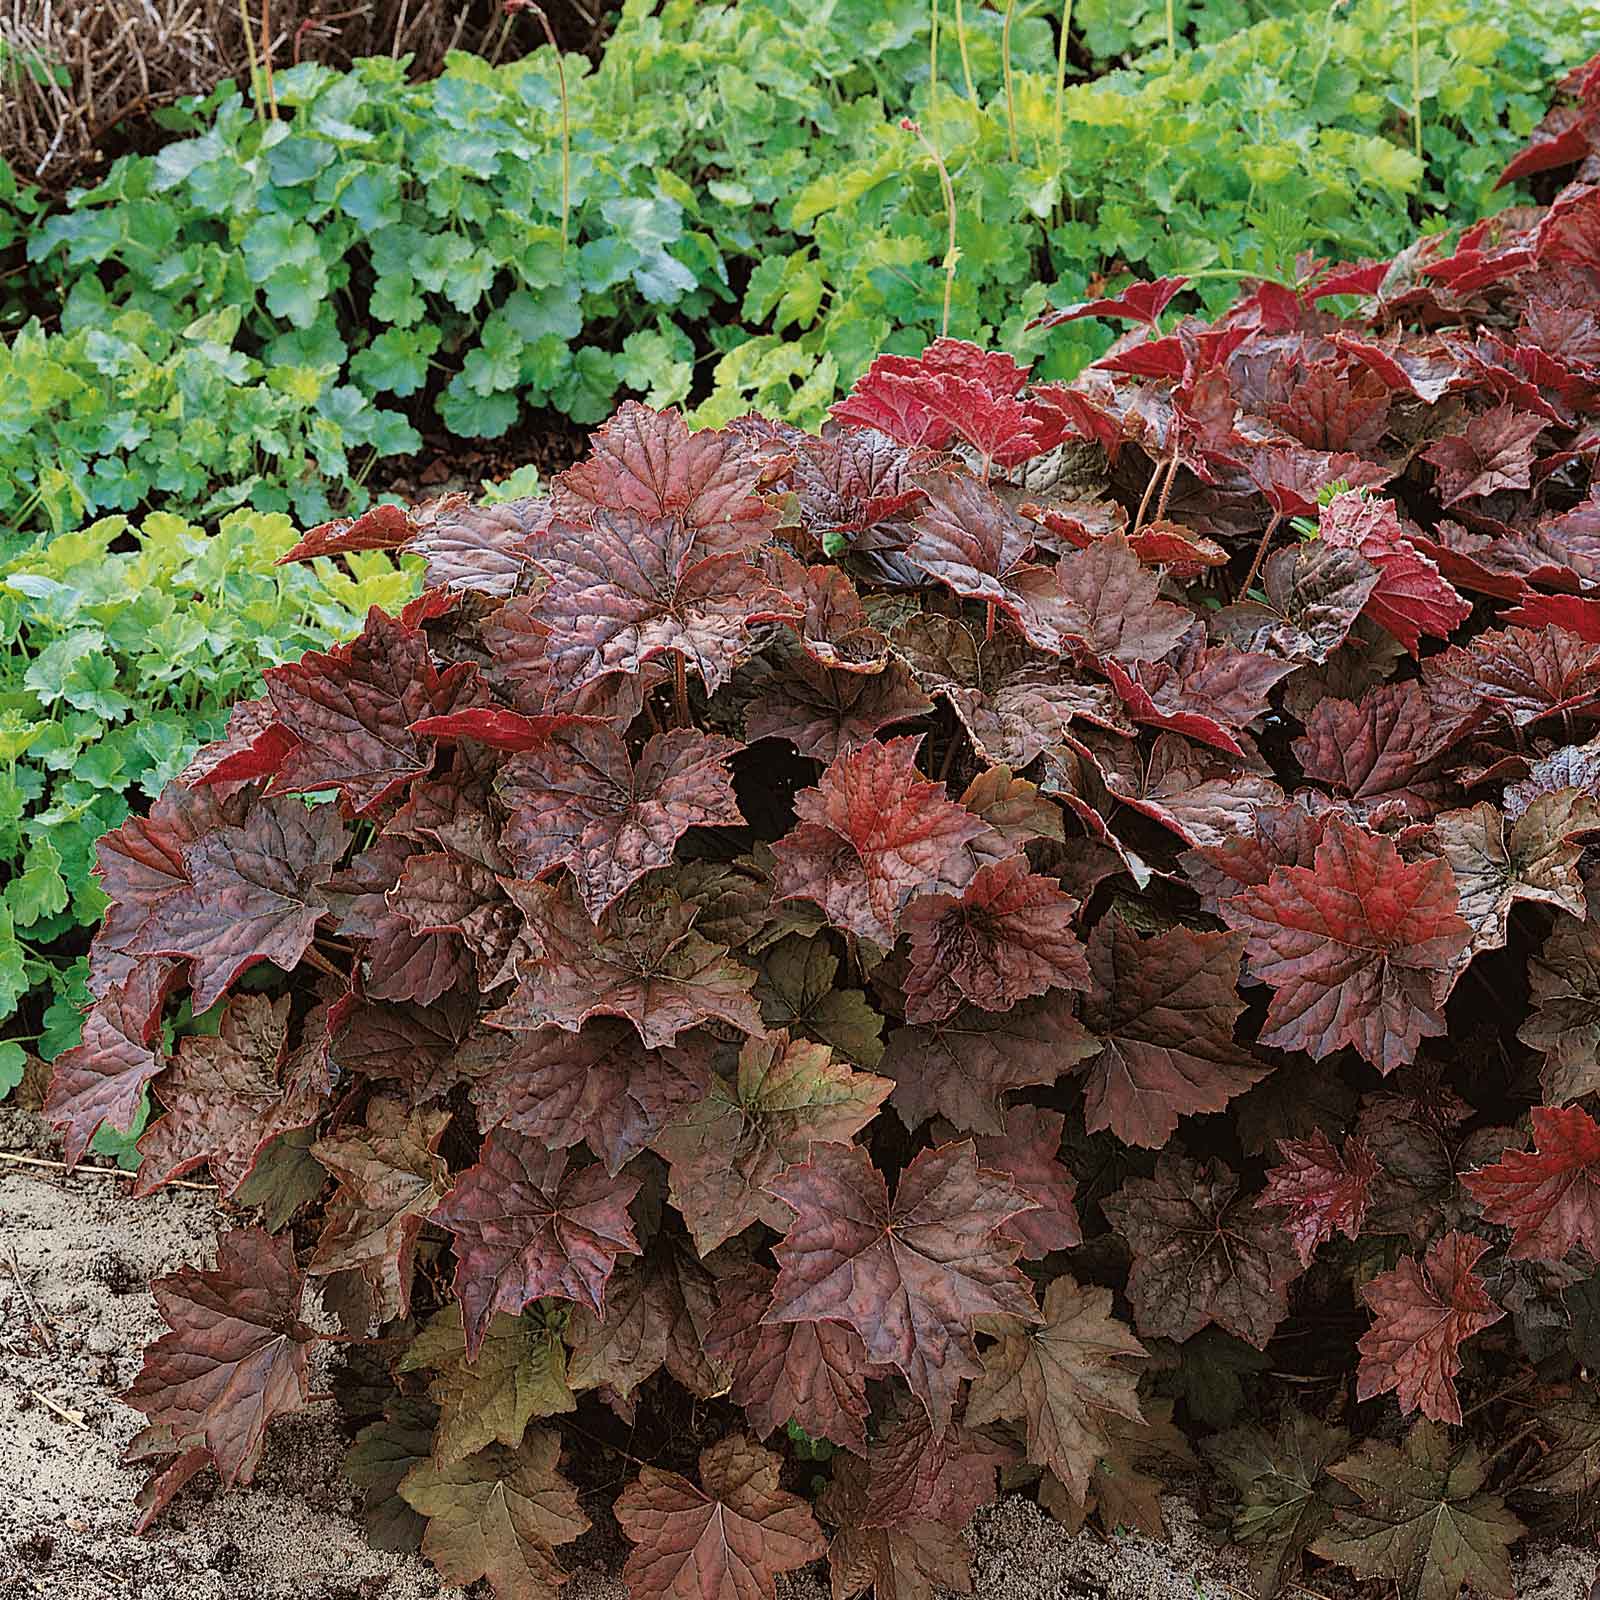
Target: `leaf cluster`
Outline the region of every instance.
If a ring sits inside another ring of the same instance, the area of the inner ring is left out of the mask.
[[[1262,282],[1218,319],[1160,322],[1174,279],[1053,312],[1134,324],[1070,389],[960,340],[878,359],[817,434],[759,415],[696,431],[676,412],[625,404],[544,498],[380,509],[311,530],[285,561],[403,550],[426,564],[424,593],[344,644],[279,665],[151,807],[99,846],[109,912],[90,954],[84,1043],[58,1058],[47,1108],[75,1160],[102,1124],[125,1128],[147,1087],[161,1109],[139,1140],[141,1192],[206,1163],[227,1199],[262,1216],[224,1236],[217,1267],[156,1286],[168,1325],[128,1397],[149,1417],[150,1516],[201,1466],[247,1480],[271,1419],[308,1401],[308,1277],[365,1359],[347,1396],[374,1536],[421,1545],[451,1583],[487,1578],[502,1597],[550,1594],[586,1521],[575,1482],[609,1438],[642,1462],[615,1501],[636,1595],[757,1596],[826,1549],[839,1595],[969,1588],[961,1525],[1005,1483],[1029,1482],[1057,1516],[1160,1531],[1160,1486],[1200,1443],[1231,1487],[1264,1596],[1326,1560],[1416,1600],[1512,1593],[1508,1551],[1529,1526],[1592,1521],[1599,1419],[1591,1380],[1600,1198],[1594,837],[1600,834],[1600,511],[1592,487],[1600,397],[1600,186],[1576,177],[1546,206],[1283,287]],[[1600,143],[1600,62],[1582,72],[1525,159],[1571,170]],[[219,1011],[215,1035],[166,1039],[181,1004]],[[836,1447],[814,1508],[801,1499],[821,1439]]]

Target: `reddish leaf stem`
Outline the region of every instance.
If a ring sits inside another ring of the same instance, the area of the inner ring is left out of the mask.
[[[1258,576],[1269,548],[1272,537],[1283,519],[1283,513],[1275,511],[1268,523],[1254,554],[1251,565],[1238,593],[1240,598],[1246,597]]]

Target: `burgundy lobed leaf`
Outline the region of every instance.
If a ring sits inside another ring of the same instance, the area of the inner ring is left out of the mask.
[[[462,1305],[469,1361],[476,1355],[496,1309],[514,1315],[541,1296],[577,1301],[603,1316],[606,1284],[620,1255],[640,1253],[626,1210],[639,1188],[639,1180],[612,1176],[599,1166],[568,1170],[568,1157],[507,1129],[498,1129],[485,1139],[477,1161],[432,1212],[431,1219],[455,1235],[456,1267],[455,1292]]]
[[[933,702],[924,694],[903,662],[891,659],[881,672],[866,673],[824,666],[803,654],[774,679],[751,704],[746,714],[745,735],[751,743],[764,738],[785,738],[803,755],[826,764],[861,747],[889,726],[920,718],[933,710]]]
[[[584,1305],[574,1308],[571,1327],[572,1357],[569,1378],[574,1391],[604,1386],[625,1400],[662,1366],[690,1393],[707,1399],[725,1390],[729,1380],[726,1366],[706,1349],[716,1314],[717,1283],[690,1251],[657,1240],[642,1258],[621,1263],[609,1283],[603,1321]]]
[[[85,1015],[81,1042],[56,1058],[44,1106],[45,1119],[63,1134],[68,1168],[77,1165],[103,1123],[125,1133],[135,1121],[146,1086],[166,1065],[159,1049],[162,1011],[167,996],[180,980],[182,963],[148,956],[134,963],[125,978],[107,988]]]
[[[1334,818],[1316,847],[1313,866],[1275,867],[1265,885],[1248,886],[1220,903],[1223,919],[1247,935],[1245,950],[1251,972],[1274,989],[1260,1042],[1285,1049],[1304,1049],[1317,1060],[1348,1044],[1385,1074],[1413,1059],[1420,1040],[1445,1031],[1440,1009],[1458,956],[1472,938],[1471,929],[1457,912],[1457,892],[1449,866],[1437,858],[1408,865],[1389,840]]]
[[[1114,913],[1094,925],[1086,954],[1093,981],[1081,1018],[1098,1048],[1085,1065],[1085,1121],[1090,1132],[1109,1129],[1124,1143],[1158,1149],[1168,1142],[1182,1116],[1217,1111],[1264,1076],[1268,1069],[1234,1041],[1234,1024],[1245,1009],[1235,989],[1244,940],[1238,933],[1204,933],[1179,926],[1146,939]]]
[[[1009,1107],[1003,1134],[978,1137],[974,1142],[982,1167],[1006,1174],[1021,1193],[1034,1202],[1036,1208],[1020,1213],[1003,1226],[1002,1233],[1021,1242],[1023,1259],[1042,1260],[1054,1250],[1073,1248],[1083,1243],[1080,1219],[1074,1201],[1078,1181],[1059,1161],[1065,1118],[1058,1112],[1044,1111],[1028,1104]]]
[[[328,1082],[319,1060],[322,1040],[314,1030],[292,1060],[288,1049],[289,996],[273,1001],[262,995],[239,994],[228,1002],[215,1036],[192,1036],[181,1040],[170,1069],[157,1086],[164,1110],[137,1142],[141,1160],[134,1193],[143,1196],[205,1163],[224,1197],[234,1194],[252,1171],[262,1148],[278,1135],[312,1126],[323,1108]]]
[[[636,1029],[625,1021],[601,1016],[573,1033],[557,1027],[511,1034],[506,1049],[470,1089],[482,1133],[503,1126],[556,1151],[585,1142],[613,1176],[645,1148],[674,1113],[698,1100],[709,1082],[711,1054],[709,1036],[691,1032],[682,1045],[653,1050],[645,1048]]]
[[[925,613],[910,619],[894,633],[894,645],[926,692],[941,695],[951,706],[980,756],[1021,768],[1065,736],[1074,719],[1131,732],[1131,726],[1109,687],[1077,676],[1064,662],[1047,662],[1009,630],[998,630],[991,639],[954,618]]]
[[[1059,646],[1056,632],[1038,606],[1041,596],[1048,602],[1052,588],[1050,569],[1026,560],[1034,546],[1038,526],[1008,508],[990,488],[972,477],[945,472],[925,475],[917,480],[928,502],[911,526],[913,539],[906,553],[935,579],[966,600],[981,601],[1013,621],[1035,647],[1051,651]]]
[[[159,916],[148,920],[127,947],[132,954],[188,957],[194,1010],[207,1010],[248,966],[264,959],[291,971],[310,946],[318,923],[331,910],[327,887],[349,837],[332,806],[308,809],[295,798],[257,802],[240,824],[213,829],[185,848],[183,858],[189,881],[162,899]]]
[[[959,894],[924,894],[907,907],[901,922],[910,939],[910,971],[905,984],[905,1019],[912,1024],[941,1020],[964,1003],[999,1012],[1051,988],[1087,988],[1088,970],[1073,925],[1079,902],[1062,892],[1052,880],[1030,872],[1026,856],[1019,854],[981,866]]]
[[[432,745],[413,731],[414,725],[431,714],[453,709],[470,670],[464,666],[437,672],[424,633],[373,608],[360,637],[327,653],[308,652],[301,660],[267,671],[267,690],[276,718],[297,740],[271,777],[267,793],[279,795],[337,788],[356,814],[369,812],[412,778],[428,771],[433,759]]]
[[[1345,640],[1380,580],[1379,570],[1357,552],[1317,540],[1269,555],[1262,572],[1263,600],[1243,599],[1217,613],[1208,623],[1213,633],[1243,651],[1277,656],[1290,661],[1324,662]]]
[[[675,1600],[775,1600],[777,1574],[801,1567],[825,1554],[827,1544],[806,1502],[778,1486],[783,1459],[735,1433],[706,1448],[700,1455],[700,1488],[677,1474],[646,1465],[618,1498],[614,1509],[623,1532],[634,1545],[623,1571],[630,1594],[640,1599],[671,1596]]]
[[[794,799],[798,826],[775,844],[777,896],[813,900],[835,926],[889,948],[894,943],[904,902],[913,895],[955,885],[965,878],[963,846],[980,836],[987,825],[948,797],[941,785],[926,781],[915,768],[918,738],[904,737],[868,743],[831,763],[816,788],[804,790]]]
[[[1157,661],[1179,643],[1194,621],[1187,610],[1158,598],[1159,577],[1145,568],[1122,534],[1114,534],[1062,559],[1055,570],[1058,593],[1051,597],[1043,614],[1062,636],[1081,645],[1092,657],[1127,667],[1139,661]]]
[[[895,1029],[888,1038],[880,1069],[897,1082],[890,1099],[904,1122],[913,1130],[935,1115],[943,1116],[961,1130],[1000,1136],[1005,1130],[1004,1094],[1029,1087],[1050,1084],[1102,1047],[1073,1016],[1071,995],[1059,989],[998,1014],[967,1005],[930,1025]]]
[[[315,1333],[299,1319],[303,1282],[289,1238],[275,1239],[259,1229],[234,1229],[220,1235],[217,1268],[205,1272],[186,1267],[151,1284],[157,1305],[169,1329],[145,1351],[143,1367],[123,1400],[156,1423],[168,1426],[175,1440],[201,1440],[225,1487],[251,1479],[261,1457],[270,1420],[305,1405],[310,1391],[308,1364]]]
[[[637,402],[627,400],[592,438],[590,456],[556,477],[551,501],[558,518],[599,522],[610,512],[632,513],[647,522],[673,518],[689,530],[701,554],[738,554],[763,542],[777,522],[776,510],[762,493],[768,470],[734,430],[690,430],[677,410],[655,411]]]
[[[701,678],[708,693],[714,692],[752,650],[750,635],[754,625],[792,618],[798,607],[779,590],[768,585],[741,553],[705,554],[698,526],[674,515],[650,518],[631,510],[596,510],[588,523],[556,522],[535,552],[536,563],[551,582],[535,603],[534,617],[548,632],[544,650],[557,700],[550,710],[571,709],[578,694],[610,673],[637,674],[659,661],[677,662]]]
[[[1422,457],[1438,468],[1438,492],[1441,503],[1448,507],[1465,498],[1490,495],[1500,489],[1528,489],[1534,456],[1533,445],[1547,424],[1538,414],[1519,413],[1511,404],[1505,404],[1470,417],[1463,432],[1444,435],[1422,452]]]
[[[598,926],[590,920],[569,880],[558,887],[508,880],[504,885],[523,912],[541,954],[520,966],[518,988],[506,1005],[487,1019],[493,1026],[519,1031],[554,1026],[576,1033],[593,1017],[612,1016],[628,1019],[649,1049],[671,1045],[681,1032],[714,1018],[753,1036],[765,1032],[750,993],[756,972],[729,959],[729,951],[692,931],[696,908],[667,893],[652,897],[637,890],[604,914]]]
[[[732,1374],[728,1399],[743,1408],[747,1423],[763,1439],[792,1421],[813,1438],[823,1438],[858,1453],[865,1452],[868,1408],[865,1380],[875,1374],[858,1334],[844,1325],[827,1322],[764,1324],[776,1273],[753,1263],[719,1280],[717,1313],[706,1339],[707,1352],[727,1362]]]
[[[579,900],[594,920],[646,873],[670,863],[677,841],[691,827],[743,823],[726,763],[741,746],[733,740],[680,728],[650,738],[635,762],[621,737],[605,727],[582,726],[555,734],[537,749],[516,755],[501,768],[494,789],[509,814],[501,841],[521,876],[540,877],[563,865],[571,871]]]
[[[1357,702],[1323,697],[1305,718],[1306,733],[1292,745],[1306,777],[1329,788],[1358,812],[1380,822],[1393,816],[1426,817],[1438,810],[1451,788],[1441,769],[1442,758],[1475,722],[1477,710],[1441,707],[1417,681],[1377,684]]]
[[[1126,1289],[1141,1333],[1183,1341],[1212,1323],[1262,1350],[1288,1309],[1287,1286],[1301,1271],[1292,1243],[1274,1220],[1261,1214],[1239,1190],[1238,1177],[1219,1161],[1200,1163],[1181,1156],[1162,1155],[1151,1178],[1131,1178],[1102,1204],[1107,1218],[1134,1252]]]
[[[1600,1263],[1600,1125],[1580,1105],[1565,1107],[1538,1106],[1532,1109],[1534,1151],[1506,1150],[1498,1162],[1463,1174],[1462,1183],[1483,1208],[1485,1219],[1514,1230],[1510,1253],[1515,1258],[1557,1262],[1578,1247]]]
[[[1424,668],[1424,684],[1435,705],[1463,717],[1478,712],[1495,713],[1520,729],[1552,716],[1594,715],[1600,700],[1600,647],[1559,626],[1515,627],[1481,633],[1465,645],[1454,646],[1429,658]]]
[[[1284,1163],[1268,1172],[1264,1191],[1256,1201],[1257,1206],[1281,1208],[1285,1213],[1284,1225],[1304,1266],[1309,1266],[1316,1249],[1337,1231],[1354,1241],[1360,1233],[1373,1180],[1379,1172],[1377,1160],[1357,1136],[1347,1137],[1342,1153],[1320,1128],[1305,1139],[1279,1139],[1276,1145]]]
[[[972,1336],[977,1317],[1003,1313],[1033,1322],[1037,1315],[1027,1281],[1014,1265],[1020,1247],[999,1231],[1033,1203],[1007,1180],[978,1166],[973,1145],[968,1140],[922,1152],[904,1169],[892,1204],[884,1180],[861,1147],[827,1144],[814,1147],[808,1162],[788,1168],[767,1187],[796,1214],[783,1240],[774,1248],[780,1271],[766,1320],[773,1323],[832,1321],[850,1325],[862,1339],[870,1362],[899,1369],[928,1412],[936,1437],[950,1428],[958,1383],[980,1371]]]
[[[1402,1415],[1418,1409],[1432,1421],[1459,1424],[1463,1418],[1454,1379],[1461,1369],[1460,1346],[1467,1338],[1500,1320],[1506,1313],[1488,1297],[1484,1282],[1473,1266],[1490,1247],[1487,1240],[1450,1231],[1431,1246],[1422,1262],[1406,1255],[1392,1272],[1381,1274],[1362,1287],[1362,1297],[1375,1316],[1374,1326],[1359,1340],[1358,1396],[1363,1400],[1396,1390]]]

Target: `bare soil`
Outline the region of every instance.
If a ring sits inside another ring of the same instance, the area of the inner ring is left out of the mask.
[[[464,1592],[444,1587],[422,1559],[373,1553],[365,1544],[339,1465],[348,1439],[331,1401],[275,1424],[261,1470],[250,1488],[221,1496],[209,1474],[195,1480],[147,1537],[133,1537],[131,1502],[141,1476],[118,1459],[143,1420],[115,1399],[138,1371],[143,1345],[163,1330],[146,1283],[183,1265],[210,1262],[220,1217],[210,1192],[174,1188],[136,1203],[119,1177],[77,1176],[0,1160],[0,1600],[448,1600]],[[1241,1600],[1249,1594],[1241,1552],[1216,1546],[1187,1500],[1165,1500],[1170,1541],[1069,1534],[1020,1495],[978,1515],[966,1534],[974,1551],[977,1600]],[[1517,1561],[1517,1600],[1586,1600],[1600,1575],[1594,1551],[1530,1544]],[[623,1550],[603,1535],[585,1542],[565,1600],[626,1600],[617,1574]],[[59,1153],[34,1116],[0,1106],[0,1151],[48,1160]],[[825,1600],[825,1577],[810,1571],[785,1582],[781,1600]],[[1301,1593],[1347,1595],[1343,1584]]]

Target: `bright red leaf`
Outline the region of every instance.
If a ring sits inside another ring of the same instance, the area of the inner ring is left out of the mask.
[[[1390,841],[1335,818],[1317,845],[1313,867],[1276,867],[1265,885],[1249,886],[1220,904],[1224,919],[1247,934],[1246,954],[1252,973],[1274,989],[1260,1042],[1284,1049],[1304,1049],[1318,1060],[1348,1044],[1385,1074],[1413,1059],[1420,1040],[1444,1032],[1441,1008],[1456,957],[1471,939],[1471,929],[1457,912],[1457,892],[1449,867],[1438,859],[1406,864]]]
[[[1483,1207],[1486,1220],[1514,1229],[1510,1254],[1517,1258],[1557,1262],[1580,1246],[1594,1262],[1600,1263],[1600,1125],[1580,1105],[1565,1107],[1534,1107],[1532,1113],[1534,1151],[1506,1150],[1499,1161],[1463,1175],[1463,1183]]]
[[[1472,610],[1428,558],[1405,540],[1393,501],[1352,490],[1336,495],[1320,510],[1319,536],[1331,546],[1355,551],[1378,570],[1379,578],[1364,607],[1364,613],[1416,655],[1421,634],[1444,638],[1469,617]]]
[[[1076,303],[1046,312],[1029,326],[1039,328],[1049,328],[1084,317],[1114,317],[1142,323],[1154,327],[1160,314],[1170,302],[1188,283],[1188,278],[1180,275],[1134,282],[1115,295]]]

